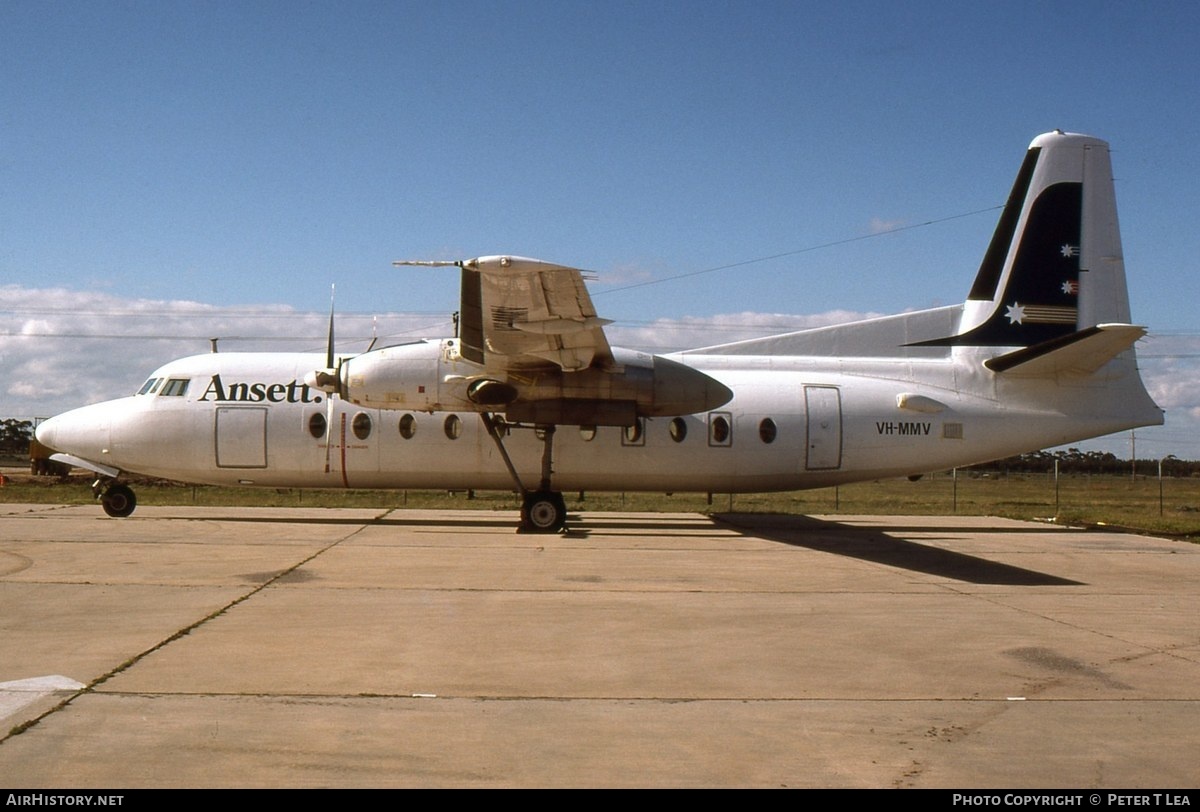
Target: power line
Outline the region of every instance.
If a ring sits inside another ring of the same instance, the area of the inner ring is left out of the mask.
[[[716,272],[774,260],[884,236],[998,210],[1003,208],[1003,203],[994,206],[876,232],[869,234],[835,240],[798,249],[670,276],[648,281],[621,286],[594,293],[593,297],[650,286]]]
[[[68,306],[56,307],[18,306],[0,307],[0,314],[19,315],[113,316],[130,317],[192,317],[246,319],[296,319],[301,318],[328,319],[328,311],[272,311],[214,307],[190,309],[165,308],[145,309],[84,309]],[[367,311],[338,311],[336,315],[338,319],[377,318],[394,318],[446,316],[446,310],[433,311],[377,312]]]
[[[227,341],[291,342],[300,341],[311,342],[323,338],[312,334],[298,335],[220,335],[214,336],[212,331],[194,335],[152,333],[140,334],[29,332],[0,331],[0,337],[23,338],[21,337],[85,340],[198,341],[207,341],[214,337]],[[440,322],[435,325],[429,324],[419,325],[377,336],[380,341],[403,338],[410,338],[413,333],[425,334],[446,325]],[[338,337],[338,343],[361,341],[367,341],[377,337],[371,334]]]

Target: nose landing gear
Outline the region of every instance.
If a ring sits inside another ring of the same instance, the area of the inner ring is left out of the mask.
[[[111,517],[118,518],[124,518],[130,516],[135,510],[137,503],[136,495],[130,487],[122,483],[113,482],[106,487],[102,486],[103,481],[98,479],[93,485],[93,492],[100,501],[105,513]]]

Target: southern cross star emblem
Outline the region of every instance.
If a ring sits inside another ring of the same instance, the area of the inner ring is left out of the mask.
[[[1069,280],[1065,280],[1062,284],[1061,289],[1064,294],[1077,294],[1079,289],[1079,284],[1077,281]]]
[[[1078,256],[1080,247],[1068,244],[1063,244],[1060,249],[1061,256],[1066,258]]]
[[[1025,308],[1015,301],[1012,305],[1007,306],[1007,311],[1005,315],[1009,320],[1011,324],[1022,324],[1025,316]]]

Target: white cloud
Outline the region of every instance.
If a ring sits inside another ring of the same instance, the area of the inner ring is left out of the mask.
[[[638,263],[629,262],[615,264],[598,275],[596,291],[612,286],[624,286],[645,284],[653,280],[657,274],[669,273],[660,263],[656,263],[657,267],[653,269]]]
[[[156,367],[175,358],[210,351],[210,338],[219,338],[220,351],[274,350],[324,352],[328,325],[327,314],[299,312],[285,305],[222,307],[181,300],[122,299],[106,293],[4,286],[0,290],[0,413],[5,417],[33,418],[51,415],[77,406],[131,394]],[[348,313],[337,316],[338,352],[365,350],[375,328],[381,341],[393,343],[425,334],[437,335],[450,332],[449,320],[423,315],[388,313],[377,314]]]
[[[0,417],[32,418],[52,415],[81,405],[131,394],[157,366],[175,358],[209,351],[209,337],[219,337],[221,351],[324,351],[328,314],[297,311],[283,304],[222,307],[182,300],[123,299],[106,293],[10,286],[0,286]],[[1200,457],[1200,335],[1152,335],[1138,344],[1139,362],[1149,392],[1167,412],[1166,427],[1137,430],[1138,457],[1153,458],[1172,454],[1193,460]],[[836,310],[815,314],[745,312],[704,317],[661,318],[647,323],[616,323],[607,329],[613,344],[661,353],[858,320],[879,314]],[[424,314],[380,313],[376,321],[370,313],[344,313],[337,317],[338,351],[348,353],[365,349],[376,326],[381,344],[451,333],[448,319]],[[1129,454],[1129,433],[1077,445]]]
[[[893,231],[905,225],[905,221],[901,219],[897,219],[889,220],[877,217],[873,217],[870,221],[869,226],[869,232],[872,234],[881,234]]]

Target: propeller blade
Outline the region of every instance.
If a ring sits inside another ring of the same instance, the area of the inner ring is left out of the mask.
[[[331,285],[331,303],[328,330],[327,352],[326,359],[326,369],[334,369],[334,355],[335,351],[334,347],[335,337],[334,333],[335,295],[335,285]]]
[[[308,373],[304,376],[305,383],[309,386],[327,392],[331,396],[335,394],[341,394],[340,375],[340,364],[335,365],[336,360],[335,353],[335,286],[331,285],[331,303],[328,330],[326,361],[324,369],[315,370]]]
[[[377,316],[373,316],[372,329],[372,337],[370,343],[364,352],[370,352],[376,344],[378,338],[377,333]]]
[[[334,403],[332,392],[326,396],[326,428],[325,441],[326,449],[324,471],[328,475],[331,471],[331,454],[333,442],[334,430],[333,420],[335,416]]]

